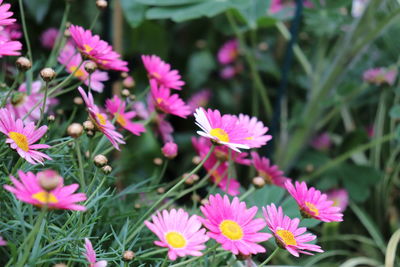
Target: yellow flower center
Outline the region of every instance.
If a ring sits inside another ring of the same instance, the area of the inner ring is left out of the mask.
[[[297,245],[297,243],[293,233],[291,231],[285,230],[277,230],[276,233],[281,239],[285,244],[286,245],[293,245],[293,246]]]
[[[106,125],[107,120],[102,114],[98,113],[96,114],[98,121],[99,121],[101,125]]]
[[[217,138],[219,140],[223,142],[229,142],[229,136],[223,129],[219,128],[215,128],[210,131],[210,135]]]
[[[312,215],[317,216],[319,215],[319,211],[315,206],[315,205],[311,203],[306,201],[305,204],[308,209],[315,214]]]
[[[157,98],[156,100],[157,104],[161,104],[163,101],[163,99],[161,98]]]
[[[94,49],[90,46],[86,44],[85,44],[83,45],[85,49],[84,52],[89,53]]]
[[[50,193],[45,191],[41,191],[41,192],[36,193],[32,195],[32,198],[35,199],[43,204],[53,204],[58,203],[58,199],[56,197],[53,193]]]
[[[253,140],[254,139],[251,135],[250,137],[246,137],[245,140]]]
[[[240,225],[234,221],[230,220],[224,220],[220,223],[219,228],[220,230],[223,235],[228,238],[232,240],[239,240],[243,238],[243,235],[244,237],[243,231]]]
[[[149,75],[157,79],[161,79],[161,75],[160,74],[156,72],[153,72]]]
[[[166,233],[165,238],[167,243],[174,248],[181,248],[185,247],[187,242],[184,236],[180,233],[173,231]]]
[[[124,127],[125,125],[126,127],[127,122],[125,118],[119,114],[117,112],[116,117],[116,119],[119,124]]]
[[[268,184],[273,184],[273,180],[271,175],[270,175],[264,171],[259,171],[259,175],[264,178],[265,182]]]
[[[85,78],[86,75],[84,71],[80,69],[77,70],[77,66],[72,66],[68,68],[70,69],[68,70],[72,71],[70,72],[75,74],[73,75],[78,78]]]
[[[28,140],[26,136],[26,135],[16,132],[9,132],[9,136],[16,144],[16,145],[24,151],[26,152],[29,151],[29,147]]]
[[[335,198],[334,200],[333,198],[333,206],[337,207],[338,206],[340,205],[340,200]]]

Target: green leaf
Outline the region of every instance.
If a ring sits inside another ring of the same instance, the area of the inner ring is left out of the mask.
[[[146,6],[140,3],[140,1],[132,0],[121,0],[121,4],[123,12],[124,15],[126,19],[131,27],[136,27],[140,25],[144,19],[147,8]]]
[[[24,3],[28,11],[35,19],[37,23],[42,23],[44,19],[47,14],[50,7],[51,0],[25,0]]]
[[[394,119],[399,119],[400,117],[400,105],[396,105],[392,107],[389,112],[389,116]]]
[[[189,60],[188,67],[188,72],[189,82],[192,87],[198,87],[208,80],[209,75],[216,67],[215,61],[213,56],[210,51],[200,51],[202,52],[197,52],[192,55]]]
[[[146,5],[159,6],[170,6],[185,5],[202,2],[205,0],[136,0],[136,2]]]
[[[391,237],[388,244],[386,253],[385,258],[385,266],[388,267],[393,267],[395,262],[395,259],[397,247],[400,241],[400,229],[398,229]]]
[[[253,193],[246,199],[246,203],[250,206],[254,205],[260,208],[270,204],[273,203],[279,203],[282,199],[285,193],[285,191],[283,188],[272,185],[267,185],[257,190]]]

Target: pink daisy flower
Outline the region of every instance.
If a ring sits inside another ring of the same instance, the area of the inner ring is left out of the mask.
[[[89,264],[89,266],[87,267],[106,267],[107,265],[107,261],[103,260],[99,261],[96,260],[96,253],[94,249],[93,248],[92,244],[88,238],[85,238],[85,248],[86,252],[83,254],[86,258]]]
[[[12,176],[10,178],[15,187],[4,185],[5,189],[14,194],[16,198],[23,202],[40,207],[46,206],[50,209],[62,209],[82,211],[86,209],[84,206],[76,204],[78,202],[85,201],[87,196],[83,193],[74,193],[79,187],[78,183],[65,186],[64,185],[62,177],[57,187],[53,190],[47,191],[40,186],[39,179],[39,175],[47,175],[46,171],[38,172],[37,175],[31,172],[24,173],[23,171],[18,171],[20,181]]]
[[[273,184],[280,187],[285,188],[284,184],[285,184],[286,181],[290,181],[291,179],[284,176],[284,172],[280,170],[278,166],[277,165],[273,165],[271,164],[269,159],[264,157],[260,157],[257,152],[251,152],[251,154],[253,161],[253,165],[258,172],[259,173],[257,174],[263,178],[267,184]]]
[[[47,49],[52,49],[56,41],[59,31],[57,28],[49,28],[43,32],[40,37],[40,40],[43,47]]]
[[[16,56],[21,54],[20,51],[22,48],[22,44],[18,41],[9,41],[9,40],[5,38],[0,36],[0,58],[3,56]]]
[[[13,24],[16,20],[16,19],[10,17],[13,15],[13,12],[9,11],[11,5],[7,3],[3,4],[3,0],[0,0],[0,26],[3,26]]]
[[[229,64],[235,61],[239,54],[239,44],[237,40],[235,39],[231,40],[230,40],[223,44],[223,46],[219,49],[218,54],[218,61],[222,64]]]
[[[165,143],[161,150],[163,154],[166,158],[172,159],[176,157],[178,153],[178,145],[175,143],[171,141],[166,143]]]
[[[284,6],[283,5],[282,0],[271,0],[269,9],[269,13],[272,14],[278,13],[278,12],[282,10]]]
[[[87,96],[85,92],[81,87],[77,87],[87,107],[89,113],[89,117],[99,131],[103,133],[111,143],[117,150],[121,150],[120,149],[118,144],[125,144],[125,142],[122,135],[116,131],[114,125],[107,119],[107,115],[101,112],[99,108],[94,104],[94,100],[92,94],[89,92]]]
[[[327,195],[322,193],[318,190],[313,187],[308,188],[305,182],[300,183],[296,181],[294,186],[290,181],[286,181],[285,186],[287,190],[292,196],[296,201],[300,209],[302,216],[306,218],[313,218],[325,222],[342,221],[343,214],[339,212],[341,208],[333,206],[334,202],[327,199]]]
[[[333,206],[335,206],[340,208],[340,212],[344,212],[348,206],[349,198],[348,192],[344,189],[335,189],[337,190],[332,190],[328,192],[327,193],[327,199],[331,201],[333,201]]]
[[[319,150],[325,150],[329,149],[332,144],[331,138],[329,134],[326,132],[324,133],[322,133],[314,137],[312,141],[311,140],[311,145],[314,149]]]
[[[2,238],[4,237],[0,236],[0,246],[6,246],[7,244],[7,242]]]
[[[392,85],[393,85],[396,79],[397,75],[397,69],[395,68],[386,68],[380,67],[382,68],[376,68],[370,69],[364,72],[363,77],[364,81],[374,84],[379,86],[380,85],[386,84],[391,86]]]
[[[0,36],[3,37],[8,40],[17,40],[21,38],[22,36],[21,26],[17,23],[13,23],[13,24],[5,26],[0,26]]]
[[[196,124],[200,127],[202,131],[196,132],[200,135],[210,139],[218,144],[224,145],[238,152],[240,152],[239,148],[244,149],[248,149],[250,148],[246,143],[245,138],[249,137],[249,133],[248,130],[238,123],[238,119],[234,116],[230,115],[225,115],[221,116],[220,112],[217,110],[213,110],[209,109],[206,111],[202,108],[198,108],[194,114],[196,120]]]
[[[114,51],[110,45],[106,42],[100,39],[99,35],[93,35],[90,30],[86,30],[79,26],[71,25],[69,29],[72,38],[77,46],[78,49],[83,56],[92,60],[97,63],[100,68],[127,72],[130,70],[127,68],[128,62],[120,60],[120,55]]]
[[[201,250],[205,249],[207,247],[203,244],[209,239],[205,233],[207,231],[203,228],[201,228],[201,223],[196,215],[189,216],[189,214],[182,209],[177,210],[173,209],[169,212],[166,209],[152,216],[152,222],[146,221],[143,223],[160,239],[154,242],[155,245],[168,248],[168,253],[169,259],[174,261],[179,257],[183,257],[187,255],[196,256],[201,256],[202,254]]]
[[[7,108],[2,108],[0,111],[0,132],[7,136],[6,143],[8,143],[12,149],[16,150],[19,155],[27,161],[32,164],[36,164],[38,163],[43,164],[44,159],[52,160],[52,158],[45,154],[41,152],[37,151],[37,149],[46,149],[51,147],[45,144],[34,144],[47,132],[47,126],[42,126],[36,130],[35,124],[32,122],[28,123],[25,127],[22,120],[20,119],[15,120],[11,112]]]
[[[136,116],[136,112],[133,111],[125,112],[126,104],[125,102],[121,100],[118,96],[114,95],[115,96],[111,99],[107,99],[106,102],[106,108],[112,115],[116,117],[116,120],[118,124],[127,130],[136,135],[139,135],[146,130],[144,126],[142,124],[138,123],[134,123],[130,120]]]
[[[231,79],[237,74],[236,69],[234,66],[227,66],[223,68],[220,72],[220,76],[222,79],[229,80]]]
[[[63,64],[65,66],[68,73],[73,73],[77,68],[83,60],[81,55],[78,52],[77,54],[75,48],[71,44],[67,44],[61,52],[58,58],[59,63]],[[103,82],[107,81],[109,78],[108,73],[103,71],[95,70],[91,75],[90,81],[90,85],[91,89],[102,94],[104,86]],[[74,73],[74,77],[84,82],[85,85],[89,86],[89,73],[85,69],[82,63],[78,70]]]
[[[246,202],[240,202],[236,196],[231,203],[225,194],[223,198],[218,194],[214,196],[212,194],[209,199],[209,204],[200,207],[205,219],[201,218],[203,224],[209,231],[207,234],[221,244],[224,249],[230,251],[236,255],[240,253],[246,255],[266,252],[265,248],[256,243],[268,240],[272,236],[271,234],[258,232],[266,226],[265,222],[262,218],[253,219],[257,212],[258,208],[254,206],[249,209],[246,208]]]
[[[148,73],[149,79],[152,80],[154,79],[160,87],[161,86],[171,89],[181,90],[183,85],[186,83],[182,81],[178,71],[176,70],[171,70],[171,66],[163,61],[158,56],[154,55],[142,55],[142,60],[145,67]]]
[[[151,90],[151,94],[153,101],[153,103],[157,109],[165,113],[170,114],[184,118],[186,118],[190,113],[190,107],[186,105],[184,101],[176,94],[171,94],[171,90],[162,86],[162,85],[158,87],[157,83],[154,79],[150,80]]]
[[[42,106],[41,104],[35,108],[34,107],[37,103],[39,101],[44,98],[44,93],[40,92],[42,85],[41,81],[34,81],[31,86],[31,92],[28,96],[27,92],[26,83],[21,84],[16,93],[12,97],[6,107],[10,112],[14,114],[16,118],[22,118],[28,113],[32,110],[31,114],[23,121],[28,122],[35,121],[39,120],[40,116],[40,110]],[[46,102],[45,113],[47,112],[49,108],[57,104],[58,100],[54,98],[48,98]]]
[[[157,132],[161,137],[164,143],[165,142],[173,141],[173,137],[172,134],[174,131],[174,129],[170,122],[166,120],[166,115],[164,114],[157,114],[155,118],[156,124],[156,130]]]
[[[188,101],[188,105],[190,108],[191,113],[193,113],[197,108],[201,107],[205,107],[208,103],[211,97],[211,92],[209,89],[205,89],[198,92],[191,96],[191,97]]]
[[[299,218],[291,219],[285,215],[284,215],[281,206],[277,210],[276,205],[272,204],[263,209],[263,213],[268,226],[275,238],[277,245],[283,249],[285,249],[295,257],[299,257],[299,253],[310,255],[314,255],[308,251],[317,252],[323,252],[320,246],[306,243],[316,239],[316,236],[309,233],[304,234],[307,229],[304,227],[298,227],[300,222]]]
[[[256,117],[251,117],[251,119],[248,115],[240,114],[239,115],[238,119],[238,123],[241,127],[246,128],[248,132],[244,139],[246,140],[243,142],[251,148],[258,148],[264,145],[273,138],[271,135],[266,135],[264,134],[268,131],[268,127],[264,127],[263,123],[260,121],[258,121]]]

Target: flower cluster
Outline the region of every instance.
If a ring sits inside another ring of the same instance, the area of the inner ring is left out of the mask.
[[[7,3],[3,3],[3,0],[0,0],[0,58],[3,56],[13,56],[20,55],[20,51],[22,48],[22,44],[15,39],[19,39],[21,36],[19,29],[19,25],[15,23],[16,21],[13,17],[12,19],[13,12],[9,11],[11,5]]]

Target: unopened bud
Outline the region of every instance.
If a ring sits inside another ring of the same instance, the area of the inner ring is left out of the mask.
[[[125,97],[129,97],[130,95],[130,91],[128,89],[124,89],[121,91],[121,95]]]
[[[91,158],[90,157],[90,151],[89,150],[84,153],[84,154],[87,159]]]
[[[134,206],[135,209],[140,209],[141,208],[141,204],[137,203],[135,203]]]
[[[120,74],[121,78],[127,78],[128,77],[128,73],[126,72],[121,72]]]
[[[85,121],[83,124],[83,128],[84,126],[85,131],[93,131],[95,128],[95,126],[92,121],[88,120],[89,121]]]
[[[162,165],[163,161],[161,158],[156,157],[155,159],[154,157],[153,163],[158,166]]]
[[[264,51],[268,50],[269,46],[268,43],[264,42],[262,42],[258,44],[258,46],[259,50]]]
[[[97,70],[97,65],[96,63],[92,61],[89,61],[85,63],[84,67],[86,71],[90,74],[91,74]]]
[[[48,121],[51,122],[55,121],[55,116],[53,115],[49,115],[47,118]]]
[[[41,187],[42,188],[47,191],[50,191],[56,188],[60,183],[62,178],[61,177],[56,171],[50,170],[44,170],[46,171],[38,172],[37,174],[37,178]]]
[[[199,202],[203,205],[205,205],[209,204],[209,200],[207,199],[203,199]]]
[[[94,162],[97,167],[102,167],[106,165],[107,165],[108,161],[107,157],[101,154],[94,156]]]
[[[78,138],[83,132],[83,126],[81,124],[77,123],[72,123],[67,129],[67,131],[68,135],[74,138]]]
[[[71,35],[70,31],[68,28],[64,30],[64,37],[69,38]]]
[[[126,261],[130,261],[134,259],[135,255],[136,254],[132,251],[128,251],[130,250],[126,251],[123,254],[123,260]]]
[[[123,81],[123,86],[126,88],[133,88],[135,85],[135,81],[132,76],[127,76]]]
[[[183,179],[185,179],[185,184],[190,185],[194,184],[195,182],[199,180],[199,176],[196,174],[191,174],[193,175],[189,176],[188,177],[189,173],[185,173],[184,175],[183,173]]]
[[[314,171],[314,165],[312,164],[307,164],[305,168],[306,172],[310,173]]]
[[[104,174],[108,174],[112,172],[112,167],[108,165],[104,166],[100,169],[102,170]]]
[[[195,192],[192,196],[192,201],[195,202],[200,202],[201,201],[201,197],[197,194]]]
[[[58,263],[54,265],[52,266],[54,267],[68,267],[66,264],[62,263]]]
[[[82,105],[83,103],[83,99],[82,98],[77,96],[76,98],[75,96],[73,100],[74,104],[78,105]]]
[[[108,4],[109,3],[105,0],[96,0],[96,6],[101,10],[105,9],[106,7],[107,9]]]
[[[18,70],[24,72],[28,70],[32,67],[32,63],[31,62],[28,58],[24,57],[19,57],[16,62],[16,67],[17,65]]]
[[[261,187],[265,186],[266,183],[263,177],[259,176],[255,177],[254,177],[252,181],[253,185],[258,188],[263,188]]]
[[[135,101],[136,99],[136,95],[132,94],[129,96],[129,97],[131,101]]]
[[[165,157],[169,159],[172,159],[176,157],[178,152],[178,147],[176,143],[172,142],[167,142],[162,148],[162,152]]]
[[[45,68],[41,70],[40,73],[41,78],[46,82],[50,82],[51,81],[55,78],[56,74],[54,70],[51,68]]]
[[[196,165],[197,165],[201,162],[201,158],[198,156],[194,156],[192,159],[192,163]]]
[[[161,187],[157,188],[157,193],[160,194],[164,194],[165,192],[165,188],[164,187]]]

